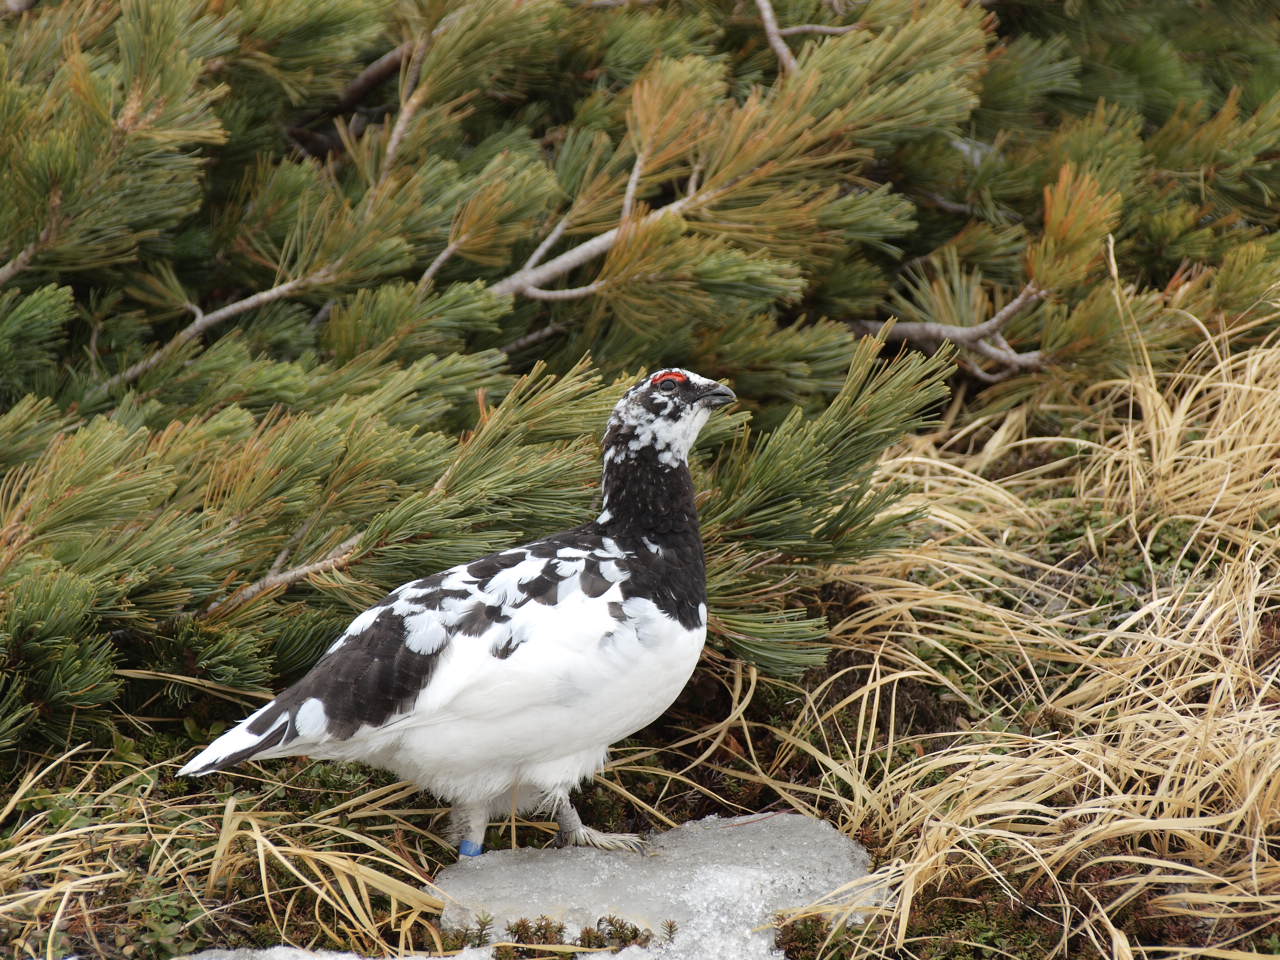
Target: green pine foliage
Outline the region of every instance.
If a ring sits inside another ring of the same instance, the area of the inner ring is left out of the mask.
[[[1059,394],[1121,370],[1134,350],[1171,359],[1188,343],[1187,314],[1242,326],[1276,281],[1280,61],[1276,12],[1265,4],[1162,4],[1126,0],[1033,4],[953,0],[777,1],[780,25],[820,27],[785,36],[794,68],[768,42],[753,6],[720,1],[596,4],[571,0],[224,0],[49,0],[0,21],[0,541],[0,752],[99,736],[122,714],[221,716],[218,692],[271,689],[301,672],[355,611],[403,581],[590,517],[599,471],[597,435],[620,390],[642,371],[676,363],[731,382],[744,402],[708,430],[695,457],[711,564],[712,646],[785,676],[822,661],[825,571],[891,545],[903,524],[873,466],[883,449],[939,411],[954,338],[962,373],[991,402]],[[887,336],[929,356],[859,336],[902,320]],[[965,334],[1001,316],[992,334]]]

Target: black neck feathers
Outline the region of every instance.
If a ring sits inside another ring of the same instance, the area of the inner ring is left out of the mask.
[[[607,447],[602,480],[602,525],[612,530],[652,535],[698,533],[698,517],[691,474],[685,461],[662,457],[653,446],[646,445],[632,450],[624,438]]]
[[[624,596],[640,596],[651,600],[689,630],[705,623],[705,564],[692,478],[688,466],[683,461],[663,462],[659,451],[648,445],[632,450],[625,440],[607,447],[602,485],[604,497],[601,513],[595,525],[601,534],[611,538],[636,559],[630,567],[631,576],[623,585]]]

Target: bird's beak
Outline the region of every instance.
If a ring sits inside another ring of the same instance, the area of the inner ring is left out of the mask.
[[[712,408],[720,407],[733,402],[737,399],[735,394],[729,387],[717,384],[701,395],[698,399],[706,406]]]

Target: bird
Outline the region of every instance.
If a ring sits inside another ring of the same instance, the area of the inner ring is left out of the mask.
[[[513,809],[550,813],[557,823],[556,845],[639,851],[645,842],[635,834],[608,834],[584,825],[571,800],[570,791],[604,767],[609,746],[658,719],[678,696],[700,660],[707,629],[705,558],[688,456],[711,412],[738,399],[730,387],[682,368],[665,368],[637,382],[618,400],[604,431],[600,511],[592,521],[404,584],[357,616],[302,678],[203,749],[177,772],[196,777],[255,760],[304,755],[314,759],[358,761],[392,772],[450,804],[459,857],[479,856],[490,819]]]

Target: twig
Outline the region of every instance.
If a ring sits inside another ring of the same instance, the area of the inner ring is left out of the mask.
[[[620,220],[625,222],[630,216],[632,211],[640,177],[642,173],[645,158],[643,152],[638,152],[630,174],[623,198]]]
[[[0,285],[5,284],[15,276],[27,268],[39,248],[39,241],[32,241],[0,268]]]
[[[582,5],[589,9],[599,9],[647,5],[659,2],[659,0],[593,0]]]
[[[621,227],[615,227],[586,241],[543,264],[522,268],[491,286],[489,291],[497,295],[517,294],[530,287],[538,288],[599,256],[609,251],[617,241]],[[678,213],[707,199],[696,192],[648,213],[642,222],[648,222],[669,213]]]
[[[466,4],[454,10],[440,20],[427,37],[416,41],[406,41],[368,65],[346,88],[332,112],[339,113],[349,111],[373,89],[397,71],[412,50],[416,56],[422,56],[415,48],[425,49],[426,43],[451,27],[466,8]],[[410,67],[410,91],[416,84],[417,71]]]
[[[703,166],[700,162],[693,167],[686,185],[685,196],[691,196],[696,193],[699,185],[701,175],[703,171]]]
[[[340,544],[325,557],[320,560],[283,571],[272,573],[223,599],[215,602],[205,609],[204,615],[208,616],[229,605],[240,606],[262,593],[280,586],[285,586],[315,574],[343,567],[349,562],[356,546],[361,538],[362,534],[356,534]]]
[[[327,267],[310,275],[289,281],[230,304],[207,314],[194,304],[187,304],[186,308],[195,315],[195,319],[163,346],[99,386],[93,394],[95,398],[105,394],[118,385],[133,382],[160,363],[175,350],[222,321],[284,298],[300,290],[327,282],[332,276],[332,267]]]
[[[970,368],[976,377],[988,383],[997,382],[1022,371],[1038,369],[1044,364],[1042,351],[1016,352],[1003,336],[1002,328],[1008,321],[1030,305],[1046,297],[1049,292],[1029,281],[1014,298],[989,319],[979,324],[967,326],[930,322],[896,322],[886,336],[891,340],[933,344],[949,341],[1002,365],[1003,369],[993,373],[974,366]],[[859,321],[856,326],[865,333],[878,334],[884,325],[873,321]]]
[[[405,57],[414,45],[411,41],[406,41],[368,65],[346,88],[333,109],[333,113],[347,113],[365,98],[369,92],[398,71]]]
[[[275,574],[281,570],[294,549],[304,540],[319,517],[319,512],[316,512],[301,526],[290,537],[279,552],[268,571],[269,576]]]
[[[1045,298],[1050,292],[1032,282],[1028,282],[1015,298],[1007,304],[988,321],[973,328],[975,330],[989,328],[982,334],[998,332],[1007,321],[1020,312],[1027,306]]]
[[[547,326],[526,334],[499,348],[504,353],[509,355],[530,346],[534,345],[560,333],[564,332],[565,328],[559,324],[553,323]]]
[[[329,298],[313,316],[309,322],[311,328],[318,328],[327,322],[337,302],[337,298]]]
[[[815,34],[836,36],[845,34],[864,28],[864,24],[860,23],[838,26],[814,24],[805,24],[782,28],[778,32],[780,36],[784,37],[805,34]]]
[[[415,86],[412,93],[403,103],[389,137],[382,165],[382,174],[379,178],[379,183],[385,178],[392,167],[396,156],[414,115],[425,100],[431,89],[430,85]],[[425,42],[420,42],[414,49],[411,65],[409,81],[411,85],[416,84],[413,67],[425,48]]]
[[[557,223],[548,235],[539,243],[523,266],[524,271],[538,265],[549,250],[563,235],[570,222],[570,213],[566,213]]]
[[[588,284],[572,288],[554,289],[544,289],[528,286],[522,288],[521,293],[532,299],[548,301],[558,301],[578,299],[595,294],[606,285],[602,281],[598,280]]]
[[[418,282],[418,287],[423,290],[429,286],[438,272],[460,247],[462,239],[449,244],[437,255],[423,273]]]
[[[37,252],[46,244],[53,235],[56,210],[58,204],[56,196],[50,203],[55,208],[50,220],[37,237],[0,268],[0,286],[5,284],[28,267]]]
[[[976,212],[973,207],[968,204],[952,200],[933,192],[923,192],[922,197],[937,207],[948,212],[975,216]]]
[[[772,6],[771,0],[755,0],[769,44],[777,57],[784,72],[794,72],[798,70],[798,62],[781,35],[776,16]]]

